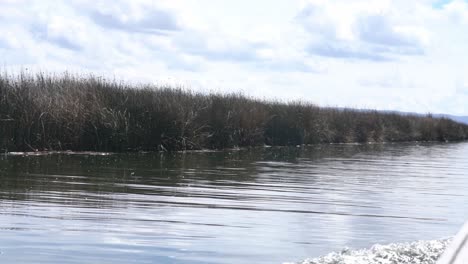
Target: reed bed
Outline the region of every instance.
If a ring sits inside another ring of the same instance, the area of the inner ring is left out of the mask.
[[[48,74],[28,74],[10,75],[3,73],[0,77],[0,148],[4,151],[29,151],[58,150],[119,152],[130,151],[167,151],[230,148],[269,145],[293,145],[331,143],[424,141],[459,141],[468,139],[468,126],[445,118],[436,118],[432,116],[407,115],[385,112],[320,107],[306,102],[284,102],[259,100],[239,94],[203,94],[178,88],[150,85],[134,85],[92,76],[81,76],[69,74],[52,75]]]

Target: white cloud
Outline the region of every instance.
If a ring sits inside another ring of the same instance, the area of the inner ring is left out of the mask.
[[[455,0],[446,4],[442,7],[442,11],[443,11],[445,16],[451,20],[456,23],[468,24],[468,4],[466,1],[460,0]]]
[[[96,5],[91,5],[92,8],[82,7],[83,12],[87,14],[95,23],[105,28],[126,31],[130,33],[165,34],[179,29],[175,16],[170,12],[159,8],[154,5],[141,2],[117,1],[118,4],[108,5],[108,2],[98,2],[97,9],[93,8]]]
[[[400,56],[419,55],[424,54],[424,43],[428,43],[428,35],[423,28],[414,23],[410,24],[399,22],[394,15],[400,12],[398,6],[390,5],[388,1],[373,1],[369,5],[369,1],[355,1],[351,3],[347,1],[311,1],[305,5],[297,18],[299,22],[310,36],[310,42],[307,51],[314,55],[344,59],[356,59],[378,61],[386,61],[396,59]]]

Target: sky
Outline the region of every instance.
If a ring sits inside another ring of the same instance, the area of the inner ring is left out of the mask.
[[[0,0],[0,68],[11,73],[21,71],[59,73],[65,71],[80,74],[93,74],[131,82],[178,86],[204,92],[239,92],[262,99],[287,101],[298,100],[310,102],[322,106],[331,106],[468,115],[468,1],[464,0],[257,0],[161,0],[157,1],[141,0],[125,1],[75,0],[63,1],[41,0]]]

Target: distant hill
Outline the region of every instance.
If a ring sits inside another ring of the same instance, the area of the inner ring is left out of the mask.
[[[437,117],[445,117],[453,120],[460,123],[467,124],[468,124],[468,116],[460,116],[445,114],[432,114],[432,116]],[[427,114],[428,113],[423,114],[423,113],[410,112],[398,111],[390,111],[382,110],[378,112],[389,113],[395,113],[403,115],[407,115],[426,116]],[[358,111],[365,111],[363,112],[370,111],[374,111],[370,109],[356,109],[340,107],[337,109],[348,109]]]
[[[432,116],[437,117],[445,117],[453,120],[460,123],[467,124],[468,124],[468,116],[460,116],[445,114],[432,114]],[[384,112],[395,113],[405,115],[412,115],[423,116],[427,115],[427,114],[411,112],[395,111],[381,111]],[[366,109],[366,110],[362,109],[365,111],[369,111]]]
[[[445,115],[440,115],[443,116],[447,117],[453,120],[461,123],[468,124],[468,116],[461,116]]]
[[[459,116],[444,114],[432,114],[432,116],[437,117],[445,117],[453,120],[460,123],[467,124],[468,124],[468,116]],[[407,114],[412,114],[419,115],[423,116],[428,114],[412,113],[404,112],[400,112],[398,113]]]

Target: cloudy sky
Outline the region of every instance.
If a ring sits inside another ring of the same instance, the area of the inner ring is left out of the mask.
[[[462,0],[307,0],[190,0],[126,1],[72,0],[68,1],[34,0],[0,0],[0,58],[1,68],[10,72],[26,69],[34,71],[93,73],[134,82],[149,82],[161,84],[174,84],[202,91],[230,92],[241,91],[245,94],[268,99],[303,100],[326,106],[341,106],[468,115],[468,1]]]

